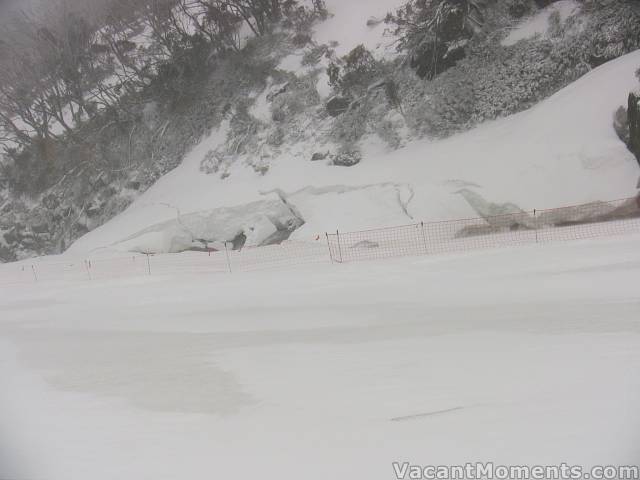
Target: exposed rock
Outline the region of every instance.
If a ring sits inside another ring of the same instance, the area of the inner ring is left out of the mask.
[[[39,234],[48,233],[49,231],[49,225],[45,223],[40,223],[42,224],[36,224],[31,226],[31,229],[34,233]]]
[[[268,93],[266,98],[268,102],[272,102],[279,96],[287,92],[289,88],[291,82],[287,82],[282,85],[276,86],[269,94]]]
[[[461,238],[477,236],[485,235],[489,235],[497,233],[502,230],[498,227],[490,225],[471,225],[473,226],[468,226],[461,229],[455,234],[455,238]]]
[[[256,173],[257,173],[263,176],[267,174],[269,170],[269,164],[263,163],[259,163],[257,164],[253,164],[252,167]]]
[[[362,156],[360,152],[356,150],[350,150],[352,151],[347,151],[336,154],[332,159],[332,164],[337,166],[350,167],[358,164],[362,160]]]
[[[355,249],[372,249],[379,248],[380,246],[378,242],[376,242],[368,240],[364,240],[355,244],[350,248]]]
[[[247,240],[247,237],[243,231],[242,233],[240,233],[231,241],[233,250],[238,250],[242,249],[245,245]]]
[[[99,204],[95,203],[88,207],[85,211],[86,215],[91,218],[94,218],[100,215],[103,211],[103,206]]]
[[[318,152],[314,153],[311,158],[311,161],[318,161],[325,160],[330,154],[330,152],[328,151],[324,153],[320,152]]]
[[[333,117],[337,117],[346,112],[349,108],[351,101],[349,98],[338,96],[334,96],[327,102],[326,107],[328,113]]]
[[[531,229],[536,227],[535,220],[532,216],[513,203],[507,203],[499,204],[490,202],[486,200],[478,193],[468,189],[463,189],[458,192],[469,204],[474,211],[488,223],[491,227],[499,229],[517,230],[522,229]]]
[[[628,200],[617,206],[606,202],[593,202],[589,204],[575,207],[567,207],[557,210],[552,210],[543,212],[536,217],[539,226],[549,225],[556,226],[563,226],[617,220],[640,217],[640,197],[628,199]]]
[[[130,181],[129,181],[125,184],[125,188],[127,188],[133,190],[140,190],[141,186],[141,182],[140,181],[132,180]]]

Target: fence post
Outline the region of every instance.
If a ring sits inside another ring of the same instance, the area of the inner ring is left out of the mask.
[[[88,275],[89,280],[92,280],[92,278],[90,270],[91,266],[90,261],[85,259],[84,262],[86,271]]]
[[[425,230],[425,226],[423,220],[420,225],[421,225],[421,230],[424,248],[424,252],[426,256],[429,252],[428,250],[426,237]]]
[[[151,276],[150,257],[149,259],[150,255],[148,253],[146,254],[147,260],[147,265],[148,275]]]
[[[339,263],[343,263],[343,259],[341,245],[339,234],[339,230],[336,231],[336,232],[338,247],[339,256],[340,258]]]
[[[231,262],[229,253],[227,245],[227,241],[225,241],[224,244],[225,251],[227,263],[229,271],[229,273],[233,273],[232,270]]]
[[[325,232],[326,242],[327,240],[327,245],[329,252],[330,260],[333,265],[334,262],[331,247],[329,239],[328,234],[329,233]]]
[[[35,265],[32,264],[31,267],[34,279],[34,280],[37,284],[38,280],[38,279],[36,271]]]

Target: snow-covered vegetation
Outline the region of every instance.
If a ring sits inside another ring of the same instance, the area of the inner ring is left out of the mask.
[[[636,82],[632,73],[640,64],[633,55],[616,67],[604,64],[639,48],[640,8],[636,1],[585,0],[544,2],[530,0],[441,2],[389,0],[366,1],[232,2],[234,9],[222,11],[214,0],[170,0],[131,3],[117,0],[106,13],[53,15],[46,28],[43,14],[23,18],[20,49],[8,42],[1,43],[4,95],[0,95],[6,149],[0,172],[0,258],[6,260],[66,250],[74,241],[131,207],[111,225],[126,225],[125,232],[109,225],[79,243],[83,246],[110,245],[176,217],[176,207],[182,215],[241,208],[254,202],[287,201],[300,212],[300,229],[292,234],[301,238],[337,228],[351,229],[416,218],[430,220],[468,213],[454,186],[482,185],[481,194],[493,201],[518,203],[523,207],[556,206],[560,203],[609,199],[632,194],[636,174],[632,158],[612,132],[613,117]],[[478,125],[524,111],[601,65],[587,87],[570,89],[544,108],[465,133]],[[539,126],[550,124],[557,141],[549,149],[526,133],[528,116]],[[499,153],[469,140],[481,136],[503,148]],[[214,231],[247,236],[247,232],[217,224]],[[624,121],[616,123],[622,139],[629,127]],[[16,89],[25,75],[34,85]],[[522,181],[521,171],[541,172]],[[70,68],[52,70],[52,62],[61,62]],[[247,4],[260,8],[243,16]]]
[[[461,192],[468,188],[492,203],[512,203],[524,210],[542,209],[634,195],[639,171],[635,158],[618,138],[612,126],[612,115],[638,81],[635,74],[640,58],[639,51],[602,66],[532,109],[513,116],[487,123],[468,132],[442,140],[426,139],[410,143],[394,152],[381,142],[363,141],[365,158],[358,165],[348,168],[335,166],[330,158],[314,161],[310,160],[317,145],[312,141],[281,147],[267,174],[259,174],[241,162],[233,163],[225,173],[208,174],[198,169],[208,152],[229,136],[225,125],[193,150],[182,165],[164,177],[131,205],[124,213],[80,239],[71,248],[71,253],[78,254],[113,245],[146,227],[177,218],[175,206],[183,213],[203,211],[203,206],[240,206],[246,203],[282,198],[297,209],[305,224],[292,234],[292,239],[309,241],[328,231],[361,229],[411,223],[415,221],[475,217],[479,213]],[[602,85],[610,87],[603,92]]]

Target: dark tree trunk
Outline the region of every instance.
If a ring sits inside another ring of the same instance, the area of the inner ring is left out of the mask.
[[[629,148],[635,155],[640,164],[640,97],[635,95],[636,94],[630,92],[628,102],[628,114],[629,132]]]

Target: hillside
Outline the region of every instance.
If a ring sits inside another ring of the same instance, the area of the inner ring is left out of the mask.
[[[76,255],[103,248],[148,252],[170,252],[204,248],[231,240],[237,247],[268,244],[288,239],[313,240],[326,231],[347,230],[480,215],[490,212],[551,207],[634,196],[639,166],[623,142],[628,127],[617,120],[630,92],[639,86],[635,73],[640,66],[640,7],[632,1],[587,0],[483,2],[478,25],[451,30],[446,45],[433,44],[441,57],[437,64],[429,64],[431,44],[411,44],[413,32],[403,27],[406,0],[328,1],[315,13],[296,13],[255,38],[240,30],[236,52],[211,53],[189,29],[178,32],[193,46],[176,58],[165,52],[150,84],[139,82],[112,105],[71,127],[68,135],[10,154],[0,169],[0,259],[11,260],[66,251]],[[138,71],[159,55],[153,23],[130,18],[118,35],[133,53],[120,68]],[[104,88],[121,88],[108,76]],[[119,101],[128,109],[112,117]]]
[[[278,200],[276,190],[300,213],[305,224],[292,235],[294,239],[309,240],[326,231],[358,229],[408,223],[414,220],[436,220],[480,215],[462,192],[472,191],[492,203],[513,203],[523,209],[546,208],[633,196],[640,171],[634,157],[617,137],[611,123],[612,114],[626,99],[626,92],[637,84],[635,73],[640,62],[640,51],[600,67],[530,110],[507,118],[487,123],[471,131],[440,141],[418,140],[393,153],[373,143],[366,145],[364,161],[354,167],[342,168],[309,160],[318,145],[311,144],[283,155],[274,162],[268,175],[258,176],[244,165],[235,165],[228,180],[205,174],[198,169],[204,156],[224,139],[224,129],[215,132],[189,153],[183,164],[160,180],[121,215],[77,241],[69,251],[79,253],[113,245],[149,227],[189,213],[209,211],[212,223],[223,222],[225,211],[214,212],[216,208],[236,206],[233,231],[220,232],[231,236],[215,240],[232,240],[243,229],[260,228],[265,216],[255,214],[255,204],[242,209],[241,205]],[[158,251],[157,235],[148,243],[143,240],[127,244],[143,251]]]

